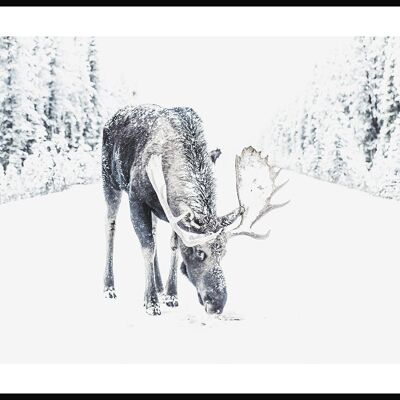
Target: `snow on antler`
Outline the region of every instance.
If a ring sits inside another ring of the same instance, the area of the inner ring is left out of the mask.
[[[256,151],[252,146],[243,149],[241,155],[237,155],[235,164],[236,172],[236,186],[238,199],[240,204],[244,209],[241,222],[239,226],[234,231],[230,232],[230,236],[245,235],[260,239],[264,239],[268,237],[269,231],[265,234],[258,234],[252,231],[253,226],[263,216],[274,209],[282,207],[290,201],[279,204],[272,204],[271,200],[275,193],[285,185],[288,181],[281,184],[277,185],[276,181],[281,169],[270,165],[268,162],[268,157],[262,157],[260,152]]]

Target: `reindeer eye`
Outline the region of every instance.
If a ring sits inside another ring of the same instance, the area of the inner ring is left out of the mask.
[[[203,261],[206,259],[206,253],[204,251],[200,250],[195,250],[195,255],[198,260]]]

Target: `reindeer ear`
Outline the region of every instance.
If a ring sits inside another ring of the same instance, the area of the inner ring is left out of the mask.
[[[215,163],[217,159],[218,159],[221,154],[221,150],[218,148],[210,152],[210,157],[213,163]]]
[[[183,275],[186,275],[184,276],[188,277],[187,268],[185,264],[185,263],[182,262],[180,268],[181,271]]]

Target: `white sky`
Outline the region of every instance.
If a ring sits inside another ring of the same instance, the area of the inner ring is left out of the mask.
[[[102,66],[104,75],[109,82],[124,80],[137,94],[132,100],[133,104],[146,103],[154,103],[164,106],[190,106],[198,112],[205,124],[207,137],[211,146],[220,144],[222,138],[227,146],[227,138],[241,138],[237,148],[244,144],[256,144],[257,140],[264,134],[269,121],[278,107],[288,102],[303,90],[312,73],[313,67],[316,62],[330,54],[332,50],[348,42],[349,38],[274,38],[98,38]]]

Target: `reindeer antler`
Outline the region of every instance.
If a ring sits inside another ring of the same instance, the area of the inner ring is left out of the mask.
[[[260,153],[250,146],[243,149],[241,155],[236,156],[235,168],[236,170],[236,188],[240,206],[244,208],[241,222],[235,230],[227,233],[228,237],[240,235],[246,235],[258,239],[266,239],[269,235],[270,231],[264,234],[255,233],[252,229],[255,223],[261,219],[264,215],[273,210],[285,206],[289,201],[279,204],[272,204],[271,199],[288,181],[278,185],[275,184],[281,169],[273,166],[268,163],[268,156],[263,158]]]

